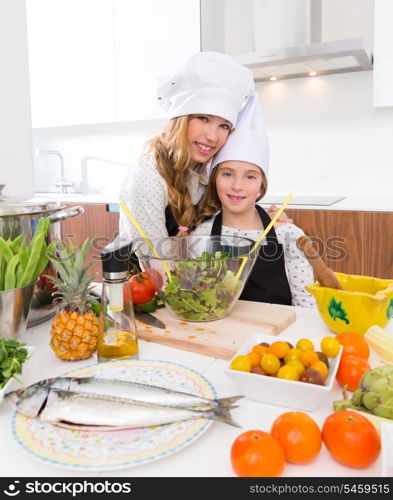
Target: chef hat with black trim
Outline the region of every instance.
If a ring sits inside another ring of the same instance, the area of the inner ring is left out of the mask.
[[[249,69],[234,61],[230,56],[217,52],[202,52],[194,55],[174,74],[161,79],[157,90],[158,103],[167,114],[170,119],[183,115],[198,114],[208,114],[218,116],[227,120],[234,126],[239,112],[255,89],[252,73]]]
[[[212,161],[211,170],[219,164],[225,161],[242,161],[251,163],[259,166],[267,178],[269,167],[269,150],[267,134],[262,109],[256,94],[253,94],[241,111],[238,118],[235,129],[229,136],[224,145],[215,156]]]

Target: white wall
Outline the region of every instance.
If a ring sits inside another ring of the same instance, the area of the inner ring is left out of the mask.
[[[1,0],[0,5],[0,66],[1,70],[0,87],[0,184],[7,184],[6,193],[9,199],[20,200],[32,197],[34,193],[34,181],[33,172],[29,82],[28,71],[26,22],[26,11],[25,0]]]
[[[270,174],[270,193],[286,193],[293,190],[298,194],[348,194],[352,193],[375,194],[391,194],[393,182],[393,108],[372,108],[372,71],[358,72],[312,78],[291,79],[259,84],[258,89],[266,117],[271,151]]]

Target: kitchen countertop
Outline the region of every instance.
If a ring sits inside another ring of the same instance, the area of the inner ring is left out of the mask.
[[[320,205],[304,204],[298,205],[294,204],[288,206],[289,209],[320,210],[334,210],[357,211],[380,211],[393,212],[393,201],[391,195],[382,195],[352,194],[339,201],[330,205]],[[91,194],[73,193],[66,194],[58,193],[37,193],[35,197],[28,201],[40,202],[46,200],[54,201],[55,200],[65,203],[87,203],[98,204],[100,203],[113,204],[112,211],[118,211],[118,197],[114,194],[107,195],[98,193]],[[308,194],[303,196],[296,192],[295,196],[307,198]],[[260,203],[264,207],[269,207],[271,203]],[[274,195],[270,193],[269,196],[273,197]],[[320,195],[323,199],[325,196]],[[317,198],[317,194],[313,197]]]
[[[148,464],[120,470],[98,472],[76,471],[44,464],[23,453],[13,437],[11,429],[12,412],[5,402],[0,406],[0,427],[2,431],[2,445],[0,449],[1,465],[1,476],[31,476],[60,477],[71,476],[156,477],[187,476],[206,477],[211,476],[234,477],[230,462],[230,449],[233,441],[241,432],[256,429],[268,431],[277,416],[289,410],[284,407],[268,405],[243,398],[239,403],[239,407],[231,413],[233,417],[243,428],[238,429],[215,421],[204,434],[184,449],[167,457]],[[223,371],[228,363],[221,360],[144,341],[139,341],[139,359],[162,360],[178,363],[202,373],[215,387],[219,397],[232,396],[239,393],[236,386],[228,379]],[[94,363],[94,358],[77,362],[66,362],[58,360],[48,345],[50,321],[26,331],[22,340],[36,347],[32,357],[26,365],[21,377],[26,385],[42,379],[59,375],[71,370]],[[312,463],[301,466],[287,463],[282,477],[320,477],[324,476],[337,477],[372,477],[381,476],[381,457],[372,465],[365,469],[357,469],[344,466],[335,461],[323,446],[319,455]],[[295,340],[305,337],[318,341],[331,333],[321,321],[316,310],[300,308],[295,308],[297,315],[297,321],[285,330],[285,335]],[[339,387],[336,382],[334,389],[320,408],[310,414],[321,427],[328,414],[332,413],[332,401],[343,398]],[[379,363],[378,357],[373,352],[370,358],[371,365],[376,367]],[[393,321],[387,329],[393,333]],[[279,335],[271,338],[277,339]]]

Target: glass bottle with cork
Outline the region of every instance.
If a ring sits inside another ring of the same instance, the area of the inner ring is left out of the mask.
[[[103,281],[101,303],[101,325],[97,347],[98,362],[117,359],[138,358],[138,340],[131,293],[128,276],[129,260],[132,245],[129,241],[126,245],[118,239],[100,250],[103,272]]]

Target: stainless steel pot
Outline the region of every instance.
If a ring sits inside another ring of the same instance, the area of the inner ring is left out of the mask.
[[[0,201],[0,235],[6,239],[10,237],[13,239],[20,234],[24,235],[26,243],[30,242],[33,236],[39,220],[43,216],[49,217],[52,223],[47,238],[47,243],[49,243],[54,239],[61,240],[61,221],[84,213],[84,208],[81,206],[77,206],[66,209],[64,205],[57,202],[29,203],[23,203],[7,204]],[[51,289],[45,289],[39,279],[35,285],[28,318],[27,327],[35,326],[43,322],[52,317],[56,313],[57,305],[53,300]],[[47,274],[51,272],[51,265],[43,273]]]

